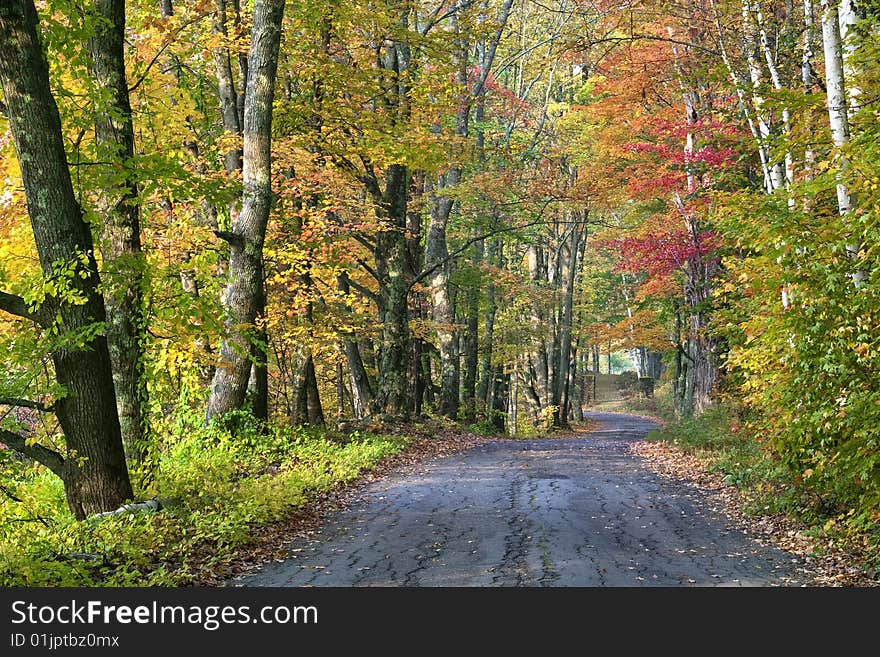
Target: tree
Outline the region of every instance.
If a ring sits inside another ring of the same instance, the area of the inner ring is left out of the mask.
[[[148,399],[145,363],[146,321],[144,314],[145,259],[142,252],[139,196],[135,157],[134,131],[124,56],[125,0],[97,0],[94,4],[94,34],[88,39],[89,69],[96,88],[95,113],[96,160],[107,163],[99,203],[102,222],[101,247],[106,291],[107,335],[113,369],[114,385],[123,441],[130,459],[136,464],[143,464],[148,448]]]
[[[207,410],[208,420],[243,407],[251,370],[251,349],[255,321],[263,301],[263,246],[273,199],[271,185],[271,142],[272,108],[277,73],[284,0],[257,0],[254,11],[245,98],[243,133],[243,199],[241,213],[233,220],[231,232],[222,235],[230,244],[230,255],[227,274],[227,284],[223,306],[227,334],[221,343],[219,364],[215,372]]]
[[[114,509],[133,495],[124,453],[114,391],[112,368],[105,330],[106,315],[91,232],[73,190],[64,147],[60,117],[49,84],[48,66],[39,41],[37,12],[31,0],[6,3],[0,10],[0,84],[21,170],[40,265],[47,282],[44,299],[26,300],[3,292],[2,310],[35,323],[54,338],[51,355],[55,377],[63,392],[52,405],[64,435],[66,447],[64,454],[28,441],[13,432],[2,430],[2,441],[40,462],[63,479],[69,508],[78,520],[89,514]]]

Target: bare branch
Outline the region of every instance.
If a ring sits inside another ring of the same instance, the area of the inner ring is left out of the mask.
[[[356,261],[360,266],[378,282],[380,278],[378,274],[367,262],[360,258],[357,258]]]
[[[347,278],[347,283],[352,287],[365,296],[375,302],[378,302],[378,295],[374,292],[365,287],[353,280]]]
[[[0,396],[0,405],[5,405],[12,406],[35,409],[44,412],[54,412],[55,408],[54,405],[48,405],[42,402],[41,402],[18,398]]]
[[[25,300],[20,296],[0,291],[0,310],[21,318],[28,319],[42,325],[44,322],[39,309],[33,313],[29,308]]]
[[[4,429],[0,429],[0,440],[9,447],[39,462],[59,477],[63,476],[64,459],[61,454],[55,451],[38,444],[29,445],[24,437],[20,435]]]
[[[369,240],[364,236],[353,233],[351,236],[359,243],[365,247],[372,252],[376,247],[375,242]]]

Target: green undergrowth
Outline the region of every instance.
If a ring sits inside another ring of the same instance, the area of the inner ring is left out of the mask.
[[[312,496],[355,479],[361,473],[404,448],[412,441],[409,437],[356,433],[346,436],[275,427],[265,436],[250,430],[241,433],[215,427],[206,429],[190,425],[161,450],[157,477],[141,492],[164,503],[160,512],[136,512],[76,522],[67,509],[60,480],[41,468],[9,457],[0,466],[3,494],[0,500],[0,586],[178,586],[196,582],[201,575],[228,559],[233,550],[247,544],[258,526],[282,519],[309,502]]]
[[[722,476],[723,480],[741,490],[745,501],[743,511],[749,515],[762,516],[780,514],[796,520],[807,528],[805,532],[819,539],[818,545],[834,544],[849,550],[863,562],[865,570],[880,578],[880,523],[864,522],[864,518],[880,518],[880,510],[868,504],[853,504],[851,494],[803,478],[784,463],[761,438],[748,428],[750,424],[726,406],[717,406],[700,416],[673,420],[648,435],[648,440],[661,440],[685,452],[699,455],[709,464],[708,469]]]
[[[675,419],[675,410],[668,384],[658,390],[658,394],[650,398],[640,397],[633,397],[615,402],[608,402],[598,405],[597,410],[605,409],[646,415],[655,417],[664,421],[671,421]]]

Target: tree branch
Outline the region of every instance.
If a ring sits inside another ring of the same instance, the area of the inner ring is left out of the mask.
[[[231,245],[241,247],[244,245],[244,239],[239,235],[230,231],[212,230],[215,236],[225,241]]]
[[[180,35],[184,30],[191,25],[204,19],[208,14],[201,14],[179,25],[172,35],[158,50],[141,74],[138,80],[127,89],[130,94],[137,90],[140,85],[144,82],[151,69],[162,55],[170,46],[176,42],[176,37]]]
[[[39,309],[33,313],[29,308],[25,300],[20,296],[0,291],[0,310],[21,318],[28,319],[42,325],[44,322]]]
[[[54,405],[48,405],[41,402],[18,398],[0,396],[0,405],[5,405],[35,409],[44,412],[54,412],[55,408]]]
[[[353,280],[349,279],[346,281],[349,285],[368,298],[375,302],[378,302],[378,295],[374,292],[365,287]]]
[[[375,241],[371,241],[364,237],[364,236],[353,233],[351,236],[359,243],[369,250],[371,252],[375,251],[376,245]]]
[[[22,503],[23,501],[21,498],[17,497],[14,493],[4,486],[0,485],[0,489],[7,497],[13,501],[18,503]]]
[[[64,458],[57,452],[38,444],[28,445],[25,438],[20,435],[4,429],[0,429],[0,440],[9,447],[37,461],[46,467],[56,475],[62,478]]]
[[[377,272],[365,261],[361,258],[357,258],[356,261],[360,266],[378,282],[381,280]]]

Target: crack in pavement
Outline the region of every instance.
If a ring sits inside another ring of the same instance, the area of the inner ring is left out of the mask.
[[[324,526],[309,537],[296,539],[288,546],[290,558],[261,565],[226,583],[230,586],[780,586],[801,584],[794,573],[800,558],[776,548],[764,546],[737,529],[725,525],[725,519],[706,504],[706,492],[687,483],[659,478],[626,449],[629,442],[641,439],[654,426],[644,418],[612,413],[593,413],[600,426],[590,433],[576,433],[568,437],[492,441],[458,454],[426,461],[417,472],[395,472],[365,487],[356,502],[330,516]]]

